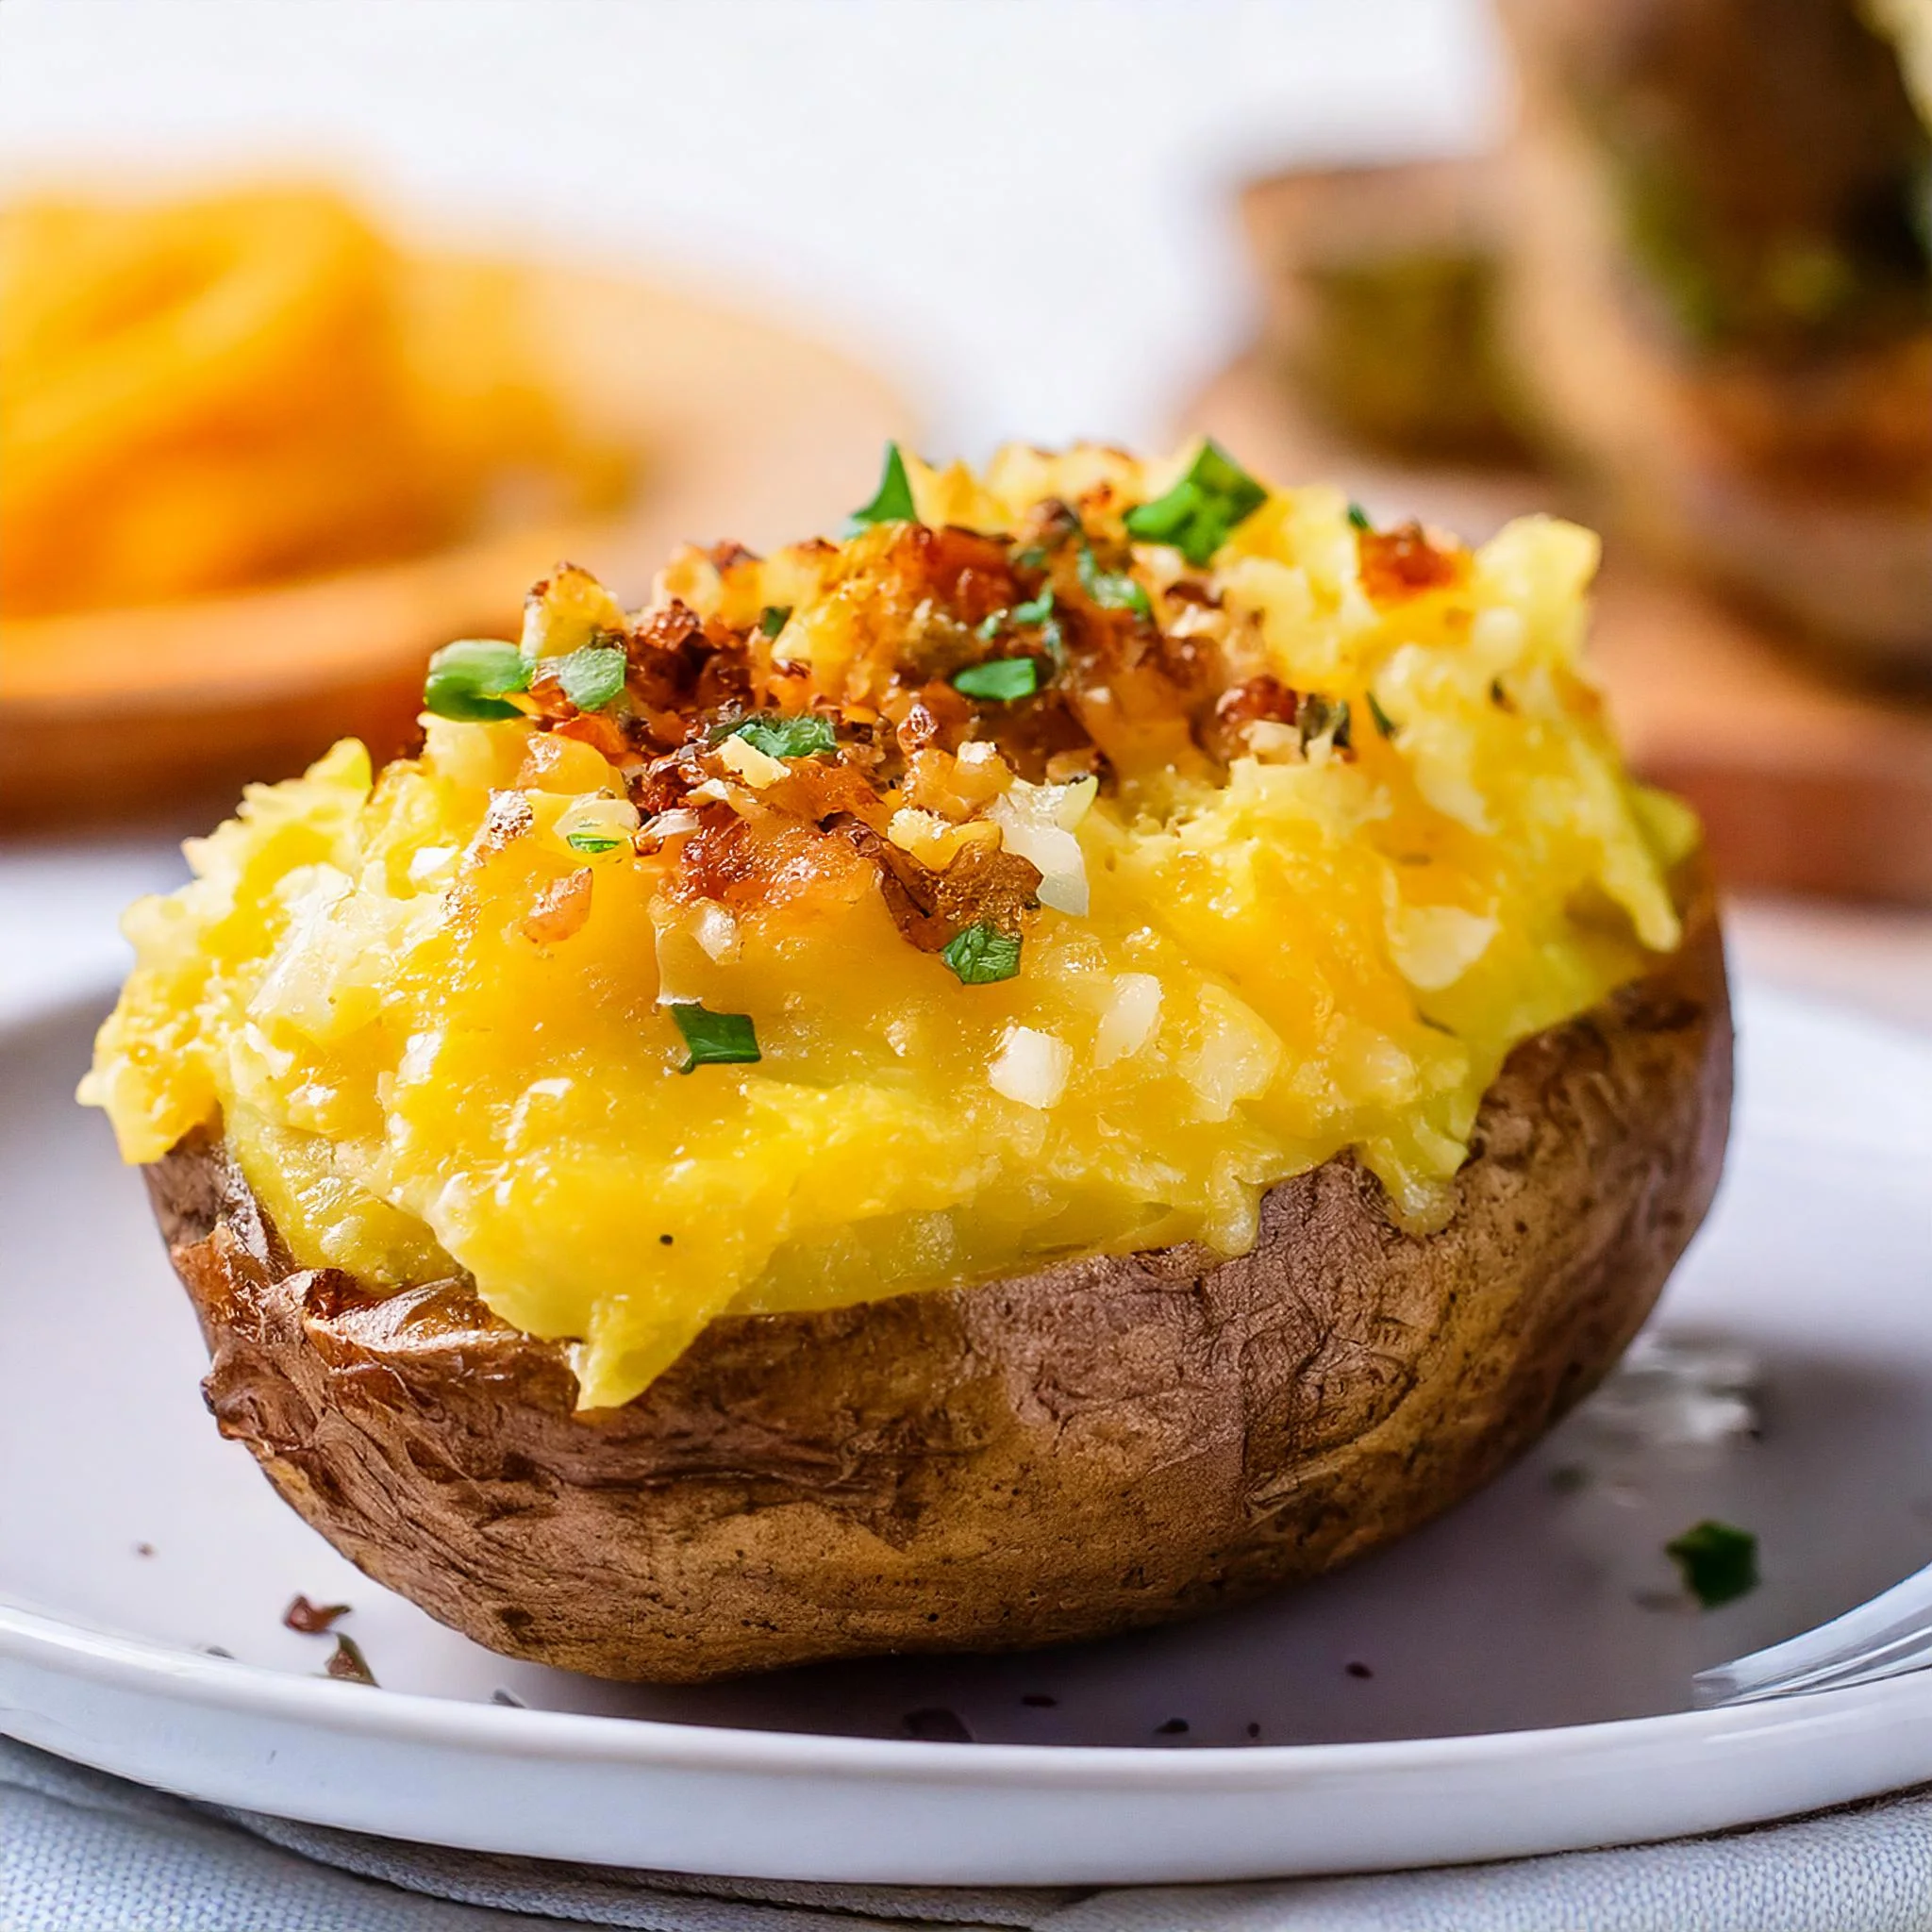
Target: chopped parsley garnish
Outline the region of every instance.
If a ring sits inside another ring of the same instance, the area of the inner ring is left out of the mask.
[[[992,641],[1004,632],[1017,625],[1038,626],[1043,641],[1058,662],[1060,658],[1062,641],[1059,623],[1055,613],[1055,598],[1053,587],[1044,586],[1037,597],[1018,605],[994,610],[975,627],[975,636],[986,641]],[[958,688],[974,695],[971,688],[955,680]]]
[[[1757,1560],[1757,1540],[1754,1534],[1719,1521],[1705,1519],[1665,1545],[1665,1552],[1676,1565],[1688,1590],[1707,1610],[1745,1596],[1757,1586],[1759,1578]]]
[[[1083,542],[1078,555],[1077,570],[1081,587],[1095,604],[1105,608],[1126,609],[1141,617],[1151,617],[1151,605],[1145,590],[1128,574],[1106,572],[1099,567],[1090,544]]]
[[[616,646],[588,645],[568,653],[556,661],[553,671],[567,699],[581,711],[596,711],[610,704],[625,689],[626,659],[625,649]]]
[[[522,716],[517,707],[505,701],[508,694],[527,690],[530,671],[517,645],[496,641],[461,640],[437,650],[430,661],[424,688],[424,708],[439,717],[466,722],[489,722]]]
[[[1351,745],[1352,724],[1351,709],[1347,700],[1332,700],[1317,693],[1303,698],[1297,719],[1298,733],[1305,747],[1324,738],[1338,750],[1348,750]]]
[[[1372,688],[1365,694],[1374,724],[1381,736],[1386,740],[1392,740],[1396,727],[1378,701]]]
[[[1266,489],[1239,466],[1212,440],[1207,440],[1187,473],[1163,497],[1134,507],[1124,519],[1128,534],[1146,541],[1175,545],[1191,565],[1207,566],[1232,530],[1266,501]]]
[[[941,957],[963,986],[991,983],[1014,977],[1018,973],[1022,948],[1022,939],[1003,933],[989,922],[981,921],[964,928],[942,949]]]
[[[884,467],[878,490],[872,500],[850,515],[841,534],[848,539],[865,528],[883,523],[918,521],[910,484],[900,449],[895,441],[887,443]]]
[[[614,850],[627,842],[624,836],[600,829],[583,828],[567,832],[565,841],[571,849],[581,854],[597,855]]]
[[[688,1074],[701,1065],[759,1062],[761,1055],[751,1017],[738,1013],[715,1013],[695,1003],[673,1004],[671,1014],[690,1052],[679,1071]]]
[[[757,750],[775,758],[795,758],[834,754],[836,747],[836,730],[832,720],[815,713],[783,717],[765,715],[749,717],[723,735],[742,739]]]
[[[768,639],[774,639],[782,632],[791,614],[792,607],[767,606],[761,611],[758,622],[760,632]]]
[[[953,687],[968,697],[1004,703],[1030,696],[1038,691],[1040,683],[1038,663],[1032,658],[1020,657],[995,659],[961,670],[952,679]]]
[[[1371,520],[1363,508],[1357,503],[1350,502],[1347,508],[1347,520],[1351,526],[1358,532],[1370,531],[1373,527]]]

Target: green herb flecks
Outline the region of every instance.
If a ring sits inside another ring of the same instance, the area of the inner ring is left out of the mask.
[[[782,631],[791,616],[792,607],[767,606],[760,611],[758,627],[766,639],[775,639]]]
[[[1081,587],[1095,604],[1105,608],[1128,610],[1142,618],[1151,616],[1151,603],[1145,591],[1130,575],[1104,571],[1098,564],[1090,544],[1083,541],[1078,554],[1077,570]]]
[[[1379,734],[1386,740],[1392,740],[1396,730],[1395,724],[1386,712],[1371,688],[1365,694],[1373,721]]]
[[[1040,687],[1039,665],[1034,658],[1022,657],[995,659],[961,670],[952,678],[953,687],[966,696],[987,701],[1009,703],[1034,694]]]
[[[1350,750],[1352,741],[1352,722],[1351,708],[1345,699],[1331,699],[1317,693],[1303,697],[1295,724],[1304,749],[1324,739],[1338,751]]]
[[[565,836],[565,841],[570,848],[578,853],[591,856],[600,855],[617,849],[630,841],[621,835],[604,830],[586,827],[569,832]]]
[[[690,1052],[679,1071],[687,1074],[706,1064],[741,1064],[759,1062],[761,1055],[751,1017],[738,1013],[715,1013],[696,1003],[678,1003],[671,1006],[672,1016]]]
[[[722,735],[726,738],[738,737],[769,757],[782,759],[832,755],[836,750],[836,730],[832,720],[815,713],[785,717],[763,715],[747,718]]]
[[[1134,507],[1124,519],[1129,534],[1143,541],[1175,545],[1191,564],[1205,568],[1232,531],[1266,501],[1267,491],[1209,439],[1202,446],[1187,474],[1163,497]]]
[[[1063,634],[1056,609],[1054,589],[1048,584],[1035,598],[1010,608],[993,611],[975,627],[975,637],[991,642],[1018,626],[1037,627],[1041,641],[1058,665],[1063,661]],[[991,693],[974,691],[971,686],[955,680],[956,687],[968,694],[988,695]],[[974,678],[982,666],[960,675]]]
[[[1018,974],[1023,940],[1001,932],[990,923],[981,921],[964,928],[941,950],[941,958],[962,985],[987,984],[1012,978]]]
[[[505,701],[508,694],[525,691],[529,681],[529,669],[517,645],[498,641],[461,640],[442,647],[431,658],[424,688],[424,708],[439,717],[466,722],[488,722],[521,717],[519,708]]]
[[[556,676],[567,699],[582,712],[603,709],[619,696],[625,686],[626,656],[623,647],[604,645],[587,645],[570,652],[545,667]]]
[[[1358,503],[1349,502],[1346,513],[1348,524],[1358,532],[1364,532],[1373,529],[1373,524],[1366,511]]]
[[[1758,1540],[1753,1534],[1719,1521],[1705,1519],[1665,1545],[1665,1553],[1677,1565],[1685,1587],[1707,1610],[1747,1595],[1759,1582],[1757,1556]]]
[[[888,442],[880,485],[874,498],[849,516],[841,533],[844,538],[851,538],[866,528],[882,523],[917,521],[917,514],[909,480],[901,452],[896,442]]]

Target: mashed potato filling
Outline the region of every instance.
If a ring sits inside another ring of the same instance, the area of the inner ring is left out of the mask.
[[[565,569],[533,593],[524,640],[439,657],[421,754],[378,773],[346,741],[293,781],[252,788],[237,817],[189,848],[194,882],[129,913],[138,963],[83,1087],[137,1163],[217,1123],[295,1256],[384,1287],[463,1270],[491,1310],[531,1335],[571,1340],[586,1407],[635,1397],[718,1315],[816,1308],[1190,1240],[1228,1255],[1250,1245],[1268,1187],[1353,1148],[1410,1226],[1441,1221],[1484,1091],[1516,1042],[1592,1005],[1679,940],[1666,874],[1696,839],[1687,812],[1627,780],[1578,659],[1596,540],[1548,518],[1517,521],[1475,553],[1415,527],[1377,532],[1333,490],[1263,491],[1210,447],[1147,467],[1108,450],[1003,451],[983,478],[899,459],[850,534],[757,558],[732,545],[674,558],[645,612],[626,617],[585,574]]]

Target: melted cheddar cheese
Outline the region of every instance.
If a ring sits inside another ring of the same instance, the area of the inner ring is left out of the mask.
[[[1200,458],[1144,466],[1112,451],[1009,449],[981,476],[906,463],[900,513],[761,558],[730,545],[673,558],[646,611],[628,617],[584,573],[564,569],[533,593],[515,677],[462,717],[427,715],[422,753],[377,773],[351,741],[288,783],[252,788],[237,817],[189,849],[194,882],[129,913],[138,961],[84,1085],[137,1163],[217,1122],[295,1256],[381,1287],[463,1270],[492,1310],[528,1334],[571,1340],[586,1407],[632,1399],[718,1314],[813,1308],[1189,1240],[1232,1254],[1253,1241],[1264,1191],[1354,1148],[1410,1226],[1441,1220],[1484,1091],[1517,1041],[1593,1004],[1679,941],[1667,874],[1696,839],[1688,812],[1627,780],[1579,659],[1596,540],[1549,518],[1520,520],[1474,553],[1417,527],[1375,532],[1331,489],[1254,491],[1199,526],[1176,521]]]

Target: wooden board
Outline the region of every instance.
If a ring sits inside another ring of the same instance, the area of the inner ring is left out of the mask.
[[[347,733],[387,757],[412,734],[428,652],[457,636],[517,637],[525,588],[563,558],[598,571],[628,605],[643,602],[655,569],[678,541],[734,538],[760,548],[828,529],[875,487],[883,441],[908,433],[908,413],[888,384],[838,354],[763,321],[638,282],[542,266],[518,270],[519,290],[547,380],[605,436],[641,450],[641,489],[617,517],[522,528],[414,560],[241,593],[155,607],[14,621],[0,625],[0,825],[180,816],[184,808],[225,809],[243,781],[286,775]]]
[[[1703,815],[1720,875],[1727,885],[1932,906],[1932,704],[1855,691],[1810,665],[1782,640],[1692,587],[1630,563],[1610,548],[1598,585],[1591,653],[1635,770],[1688,798]],[[1537,474],[1404,467],[1368,454],[1311,424],[1255,355],[1228,368],[1183,413],[1183,433],[1208,432],[1274,481],[1337,481],[1349,488],[1380,522],[1418,516],[1474,541],[1487,537],[1508,516],[1533,509],[1565,509],[1555,485]]]

